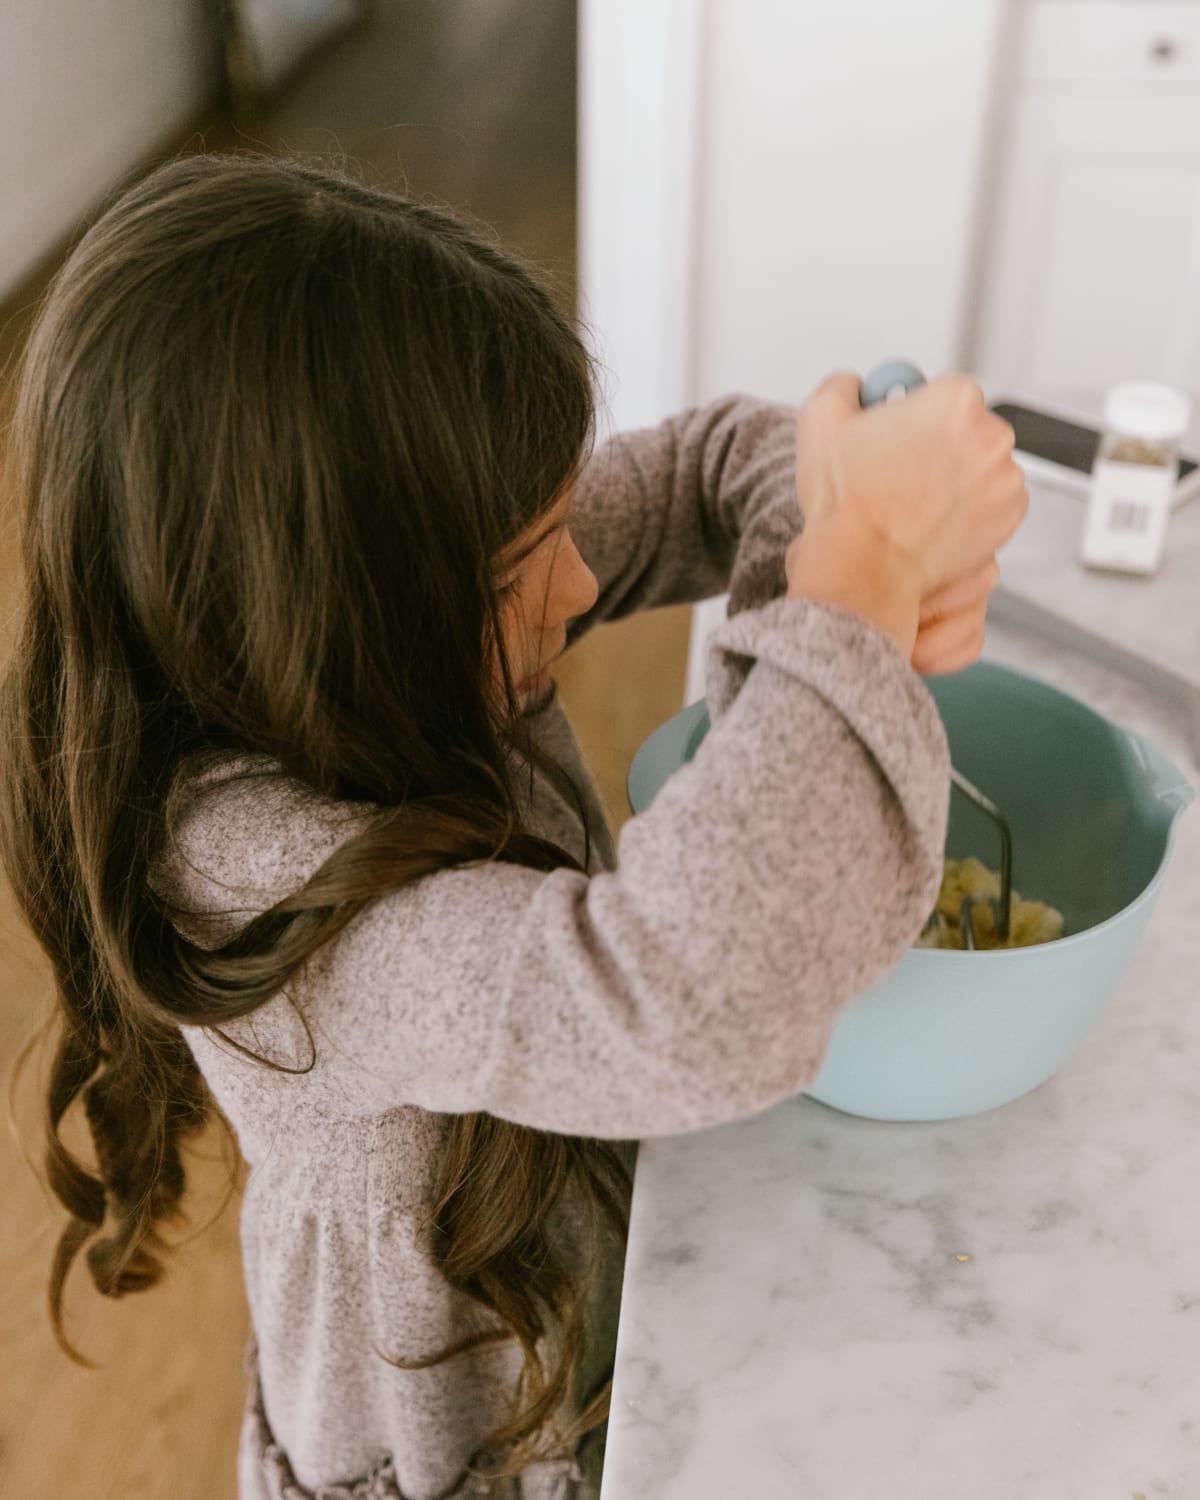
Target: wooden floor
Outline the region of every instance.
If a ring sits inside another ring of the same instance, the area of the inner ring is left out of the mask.
[[[35,1049],[16,1092],[0,1150],[0,1500],[236,1500],[235,1457],[246,1318],[237,1242],[237,1195],[222,1205],[233,1163],[215,1131],[188,1154],[192,1226],[161,1287],[113,1304],[99,1297],[84,1274],[73,1275],[68,1298],[70,1335],[100,1370],[82,1370],[69,1362],[52,1339],[44,1305],[48,1265],[63,1217],[29,1163],[40,1157],[41,1086],[48,1048]],[[406,182],[412,190],[467,209],[493,225],[501,238],[548,268],[565,306],[574,302],[574,0],[490,0],[377,0],[371,22],[311,66],[264,117],[235,131],[219,125],[188,137],[189,150],[252,146],[345,156],[370,179]],[[679,607],[599,629],[560,665],[560,691],[616,827],[627,817],[623,781],[630,757],[647,732],[680,707],[690,611]],[[0,1089],[7,1100],[16,1055],[48,1016],[48,968],[4,891],[0,891]],[[5,647],[19,580],[8,511],[0,528],[0,639]],[[39,286],[34,281],[0,316],[0,361],[18,349]]]

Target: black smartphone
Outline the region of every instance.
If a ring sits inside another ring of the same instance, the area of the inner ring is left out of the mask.
[[[1032,461],[1030,467],[1048,478],[1086,489],[1093,466],[1100,437],[1099,429],[1023,404],[1002,400],[989,408],[1013,426],[1016,447],[1020,454]],[[1200,462],[1184,454],[1181,458],[1175,502],[1176,507],[1200,491]]]

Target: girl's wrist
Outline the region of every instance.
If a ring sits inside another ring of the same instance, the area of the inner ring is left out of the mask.
[[[906,660],[910,660],[918,629],[923,580],[919,566],[883,538],[862,528],[855,519],[834,508],[814,517],[788,549],[785,562],[788,596],[835,605],[859,615],[888,636]]]

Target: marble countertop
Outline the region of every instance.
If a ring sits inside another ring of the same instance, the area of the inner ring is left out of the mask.
[[[979,1117],[929,1124],[886,1124],[843,1115],[800,1097],[753,1118],[711,1131],[642,1143],[637,1170],[602,1500],[1135,1500],[1200,1500],[1200,810],[1181,818],[1173,861],[1148,932],[1115,999],[1081,1052],[1054,1078],[1024,1099]],[[1159,743],[1193,778],[1188,725],[1162,696],[1089,658],[994,624],[985,655],[1046,677]]]

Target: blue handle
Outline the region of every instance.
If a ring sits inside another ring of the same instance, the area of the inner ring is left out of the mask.
[[[909,361],[897,358],[885,361],[875,366],[864,379],[860,391],[860,405],[866,408],[903,395],[925,383],[925,378],[919,369]]]

